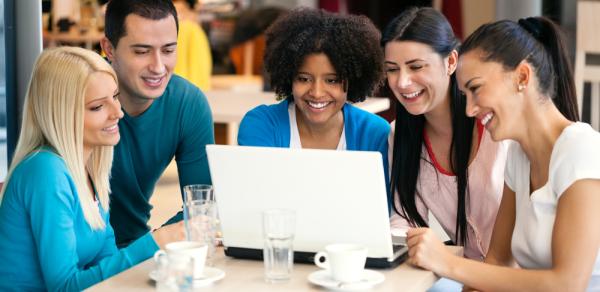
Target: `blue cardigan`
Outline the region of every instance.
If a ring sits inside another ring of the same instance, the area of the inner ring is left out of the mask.
[[[248,146],[259,146],[288,148],[290,144],[290,126],[288,108],[290,101],[287,99],[277,104],[271,105],[261,105],[253,109],[246,114],[240,124],[238,135],[238,144]],[[381,117],[358,108],[350,104],[346,103],[343,107],[345,134],[347,150],[368,151],[377,151],[381,153],[385,176],[386,184],[389,194],[388,163],[388,138],[390,131],[390,126],[388,122]]]
[[[0,204],[0,291],[10,290],[19,291],[80,291],[124,270],[152,256],[158,247],[149,232],[126,248],[117,250],[113,230],[108,221],[108,211],[99,206],[99,210],[106,225],[104,229],[93,230],[84,218],[74,182],[62,158],[51,151],[42,150],[29,155],[15,168],[7,185],[5,194]]]

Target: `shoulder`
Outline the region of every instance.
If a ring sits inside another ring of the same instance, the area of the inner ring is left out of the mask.
[[[168,111],[177,112],[184,118],[195,119],[202,116],[212,116],[208,100],[204,93],[196,86],[187,80],[175,74],[173,74],[161,99],[163,99],[162,104]]]
[[[261,105],[249,111],[243,118],[240,124],[238,135],[238,144],[249,146],[272,146],[285,147],[289,141],[290,124],[288,111],[289,101],[285,100],[277,104],[271,105]]]
[[[170,100],[178,99],[184,102],[190,103],[199,102],[206,102],[206,97],[204,93],[196,86],[192,83],[179,75],[173,74],[168,84],[163,96]]]
[[[36,150],[30,154],[23,160],[19,164],[15,169],[14,173],[18,173],[22,172],[30,174],[28,176],[34,177],[36,175],[40,175],[45,176],[44,174],[55,172],[67,171],[66,165],[63,159],[57,154],[48,150]]]
[[[241,124],[270,124],[279,122],[289,118],[288,113],[288,109],[289,101],[283,101],[277,104],[269,105],[260,105],[247,112],[244,116],[242,120]]]
[[[12,173],[9,182],[11,188],[15,188],[14,190],[23,198],[31,198],[35,197],[46,200],[47,199],[53,199],[46,194],[50,193],[70,194],[76,188],[64,160],[59,155],[47,150],[40,150],[32,153],[19,163]]]
[[[572,183],[578,180],[587,178],[600,179],[600,134],[593,129],[588,124],[582,123],[574,123],[563,130],[556,142],[553,149],[550,164],[550,175],[549,179],[555,192],[559,195],[563,193]]]
[[[355,125],[357,130],[361,130],[370,135],[377,134],[383,135],[387,138],[389,134],[391,129],[390,124],[386,120],[379,116],[375,114],[366,111],[355,106],[351,104],[346,104],[344,107],[346,114],[347,120],[344,121],[345,123]]]

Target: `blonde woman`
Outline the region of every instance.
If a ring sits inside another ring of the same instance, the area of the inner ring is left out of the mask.
[[[79,48],[64,47],[44,51],[35,65],[25,103],[21,133],[3,190],[0,195],[0,290],[58,290],[79,291],[134,265],[150,257],[159,247],[149,232],[125,249],[117,250],[113,230],[108,222],[109,194],[109,176],[113,155],[113,147],[120,139],[117,123],[124,116],[119,102],[116,76],[110,65],[95,53]]]

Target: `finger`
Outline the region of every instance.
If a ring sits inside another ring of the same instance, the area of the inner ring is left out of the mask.
[[[413,247],[417,245],[421,242],[422,242],[422,236],[420,235],[415,235],[417,236],[413,236],[406,241],[407,245],[409,248]]]

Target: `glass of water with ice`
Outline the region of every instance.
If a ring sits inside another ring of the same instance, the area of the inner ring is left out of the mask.
[[[293,244],[295,225],[295,214],[294,210],[278,209],[263,210],[263,230],[264,244],[263,255],[265,270],[265,281],[271,283],[285,282],[290,279],[293,267]]]

